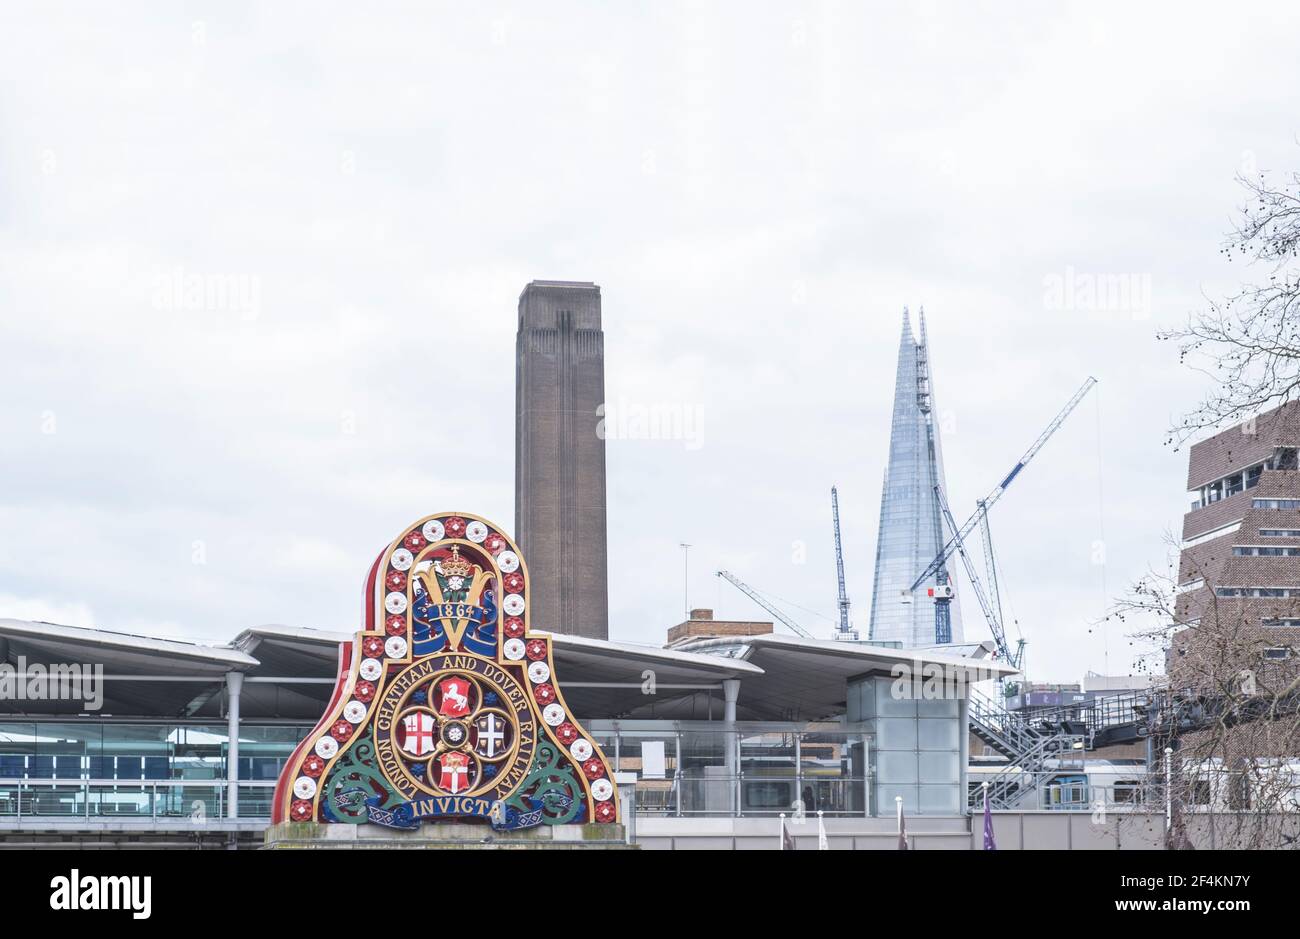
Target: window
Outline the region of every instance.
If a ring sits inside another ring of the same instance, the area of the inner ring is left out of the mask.
[[[1276,647],[1264,649],[1262,655],[1263,659],[1272,661],[1285,660],[1291,658],[1291,650],[1287,648]]]
[[[1197,493],[1197,500],[1192,503],[1193,509],[1203,507],[1257,486],[1264,470],[1272,468],[1272,460],[1267,460],[1247,468],[1242,472],[1234,473],[1200,487]]]
[[[1298,538],[1300,538],[1300,529],[1260,529],[1259,533],[1260,537]]]
[[[1222,598],[1277,598],[1300,597],[1300,587],[1219,587],[1215,589],[1215,596]]]
[[[1252,500],[1252,507],[1258,509],[1293,510],[1300,509],[1300,499],[1279,499],[1257,498]]]
[[[1208,806],[1212,803],[1212,792],[1209,780],[1197,780],[1192,783],[1188,800],[1191,805]]]
[[[1113,789],[1113,801],[1117,804],[1136,804],[1142,801],[1142,789],[1140,780],[1116,780]]]
[[[1300,628],[1300,618],[1280,618],[1278,619],[1265,619],[1262,624],[1266,627],[1279,628]]]
[[[1234,546],[1232,552],[1233,556],[1270,557],[1300,557],[1300,546]]]
[[[1085,776],[1061,776],[1051,781],[1041,792],[1041,808],[1049,810],[1064,810],[1085,808],[1089,803],[1089,786]]]

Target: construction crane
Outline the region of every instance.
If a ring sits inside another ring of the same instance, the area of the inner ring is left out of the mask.
[[[1003,650],[1007,648],[1000,587],[997,572],[996,562],[987,512],[982,514],[980,526],[989,594],[989,605],[996,618],[999,630],[997,634],[1003,636],[1002,642],[998,643],[999,654],[1004,654],[1012,665],[1018,669],[1022,667],[1025,639],[1018,638],[1015,654],[1006,654]]]
[[[994,635],[999,654],[1011,664],[1018,667],[1023,654],[1023,641],[1019,642],[1015,654],[1009,649],[1002,624],[1000,592],[996,583],[996,572],[987,520],[988,511],[1001,497],[1014,480],[1058,429],[1096,383],[1096,379],[1090,376],[996,487],[985,498],[978,500],[976,510],[960,528],[956,525],[939,485],[934,488],[944,517],[952,534],[941,550],[909,588],[914,592],[930,577],[937,576],[938,586],[930,591],[936,600],[936,636],[941,632],[941,618],[947,613],[953,591],[948,585],[947,562],[954,552],[960,555],[984,614]],[[981,526],[986,548],[986,568],[989,572],[993,601],[985,594],[974,566],[965,549],[965,539],[977,525]]]
[[[917,346],[917,406],[925,421],[929,466],[938,466],[938,444],[934,428],[932,392],[929,376],[928,343],[925,339],[925,317],[922,309],[920,319],[923,341]],[[935,601],[935,644],[951,643],[951,605],[954,594],[945,560],[934,571],[936,585],[928,591]],[[936,512],[933,516],[935,544],[943,541],[943,522]],[[940,507],[944,504],[937,483],[935,488]]]
[[[1014,653],[1010,651],[1006,637],[1002,617],[1000,594],[992,551],[991,536],[985,523],[983,530],[986,536],[985,547],[985,561],[990,584],[989,594],[986,594],[974,563],[966,549],[964,541],[958,541],[956,550],[965,568],[970,584],[992,633],[998,653],[1012,666],[1019,669],[1023,660],[1024,640],[1019,639]],[[956,532],[957,527],[941,487],[936,486],[935,491],[943,516],[950,530]]]
[[[916,579],[910,589],[914,592],[927,579],[945,567],[947,561],[961,543],[1005,492],[1012,482],[1056,431],[1096,382],[1095,378],[1089,377],[1082,386],[1029,448],[1003,480],[984,499],[977,501],[977,509],[953,535],[927,567]]]
[[[831,492],[838,591],[839,624],[834,638],[843,641],[854,641],[858,639],[858,633],[851,628],[849,616],[850,604],[846,591],[837,491],[836,487],[832,485]]]
[[[764,598],[754,589],[727,571],[717,571],[716,575],[728,581],[768,612],[789,629],[801,637],[811,639],[815,637],[800,625],[792,620]]]

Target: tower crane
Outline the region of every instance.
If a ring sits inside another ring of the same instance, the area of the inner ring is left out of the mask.
[[[811,639],[815,638],[809,632],[770,603],[751,587],[732,574],[726,571],[717,571],[716,576],[725,579],[763,608],[789,629],[801,637]]]
[[[916,579],[910,589],[914,593],[929,577],[937,575],[939,585],[932,591],[936,600],[936,637],[940,634],[947,621],[952,594],[947,575],[947,561],[955,553],[959,554],[993,635],[999,654],[1013,666],[1019,667],[1023,654],[1023,640],[1019,641],[1015,653],[1009,649],[1002,621],[1000,591],[997,583],[995,562],[987,518],[989,509],[998,501],[1019,474],[1053,435],[1096,383],[1096,378],[1089,376],[1083,384],[1027,450],[998,485],[987,496],[977,501],[977,509],[961,526],[957,526],[940,487],[936,484],[935,492],[951,535],[937,555]],[[989,578],[991,597],[985,593],[974,565],[966,551],[965,540],[978,524],[984,542],[986,570]]]
[[[970,584],[992,633],[998,653],[1012,666],[1019,669],[1023,660],[1024,640],[1018,638],[1016,650],[1011,653],[1006,637],[1002,616],[999,588],[997,582],[996,565],[993,557],[991,537],[985,521],[983,528],[985,535],[985,558],[991,593],[986,594],[974,563],[966,549],[965,541],[958,541],[956,549],[966,571]],[[936,485],[935,492],[943,517],[951,531],[957,532],[956,524],[941,488]]]
[[[925,321],[923,309],[921,315],[922,342],[917,349],[917,404],[925,422],[929,466],[938,467],[938,444],[934,426],[933,401],[929,376],[928,344],[925,340]],[[945,558],[932,570],[937,585],[929,591],[935,600],[935,644],[951,643],[951,604],[954,594]],[[943,538],[943,523],[938,514],[932,515],[935,543],[941,542]],[[939,483],[936,478],[935,489],[941,509],[943,504]]]
[[[838,640],[853,641],[858,639],[858,633],[851,628],[849,616],[850,604],[846,591],[837,491],[836,487],[832,485],[831,492],[838,591],[839,624],[834,638]]]

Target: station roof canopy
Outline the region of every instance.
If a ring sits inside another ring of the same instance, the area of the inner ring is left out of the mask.
[[[0,661],[14,668],[13,681],[27,683],[16,669],[24,664],[28,676],[51,665],[87,667],[103,666],[103,701],[97,712],[106,715],[184,716],[199,713],[224,686],[226,672],[245,672],[257,666],[258,659],[232,648],[104,630],[11,619],[0,619]],[[75,715],[87,711],[83,697],[59,700],[35,699],[25,696],[19,700],[0,700],[0,713],[58,714]]]
[[[569,706],[582,719],[722,720],[724,704],[723,681],[738,680],[737,719],[760,721],[808,721],[838,718],[845,710],[845,680],[861,675],[886,673],[902,662],[919,669],[932,664],[972,682],[1016,673],[1014,668],[988,658],[992,644],[901,650],[856,643],[822,641],[774,635],[694,639],[670,648],[552,634],[556,678]],[[245,674],[240,708],[244,719],[316,720],[326,705],[338,667],[340,645],[351,640],[350,633],[279,625],[250,627],[222,646],[18,620],[0,620],[0,662],[61,663],[102,664],[105,678],[103,714],[116,716],[179,717],[220,717],[224,709],[225,673],[235,671]],[[74,714],[86,710],[79,701],[0,701],[0,714]]]
[[[898,649],[851,642],[809,639],[773,634],[737,638],[694,639],[676,647],[682,650],[732,658],[761,668],[762,677],[743,684],[738,703],[738,718],[761,720],[814,720],[839,717],[845,710],[845,681],[862,675],[891,675],[900,665],[923,677],[935,665],[944,674],[971,684],[1017,673],[1014,667],[986,658],[992,645],[954,646],[954,653],[933,648]]]

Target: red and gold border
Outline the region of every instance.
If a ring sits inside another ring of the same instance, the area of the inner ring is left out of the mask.
[[[525,560],[513,540],[487,519],[463,511],[428,515],[407,528],[382,551],[370,569],[365,586],[364,628],[340,648],[339,669],[332,697],[322,717],[285,764],[275,790],[272,821],[324,821],[320,805],[325,782],[334,764],[345,754],[368,722],[390,676],[415,661],[412,618],[414,565],[431,550],[459,544],[488,559],[497,585],[497,665],[510,670],[527,690],[537,724],[573,766],[583,788],[588,822],[614,823],[619,819],[617,794],[608,760],[594,739],[582,727],[565,702],[555,674],[551,636],[532,631],[529,577]],[[523,606],[513,613],[507,613],[507,598],[513,607]],[[396,553],[406,569],[393,563]],[[392,598],[402,596],[404,605]]]

